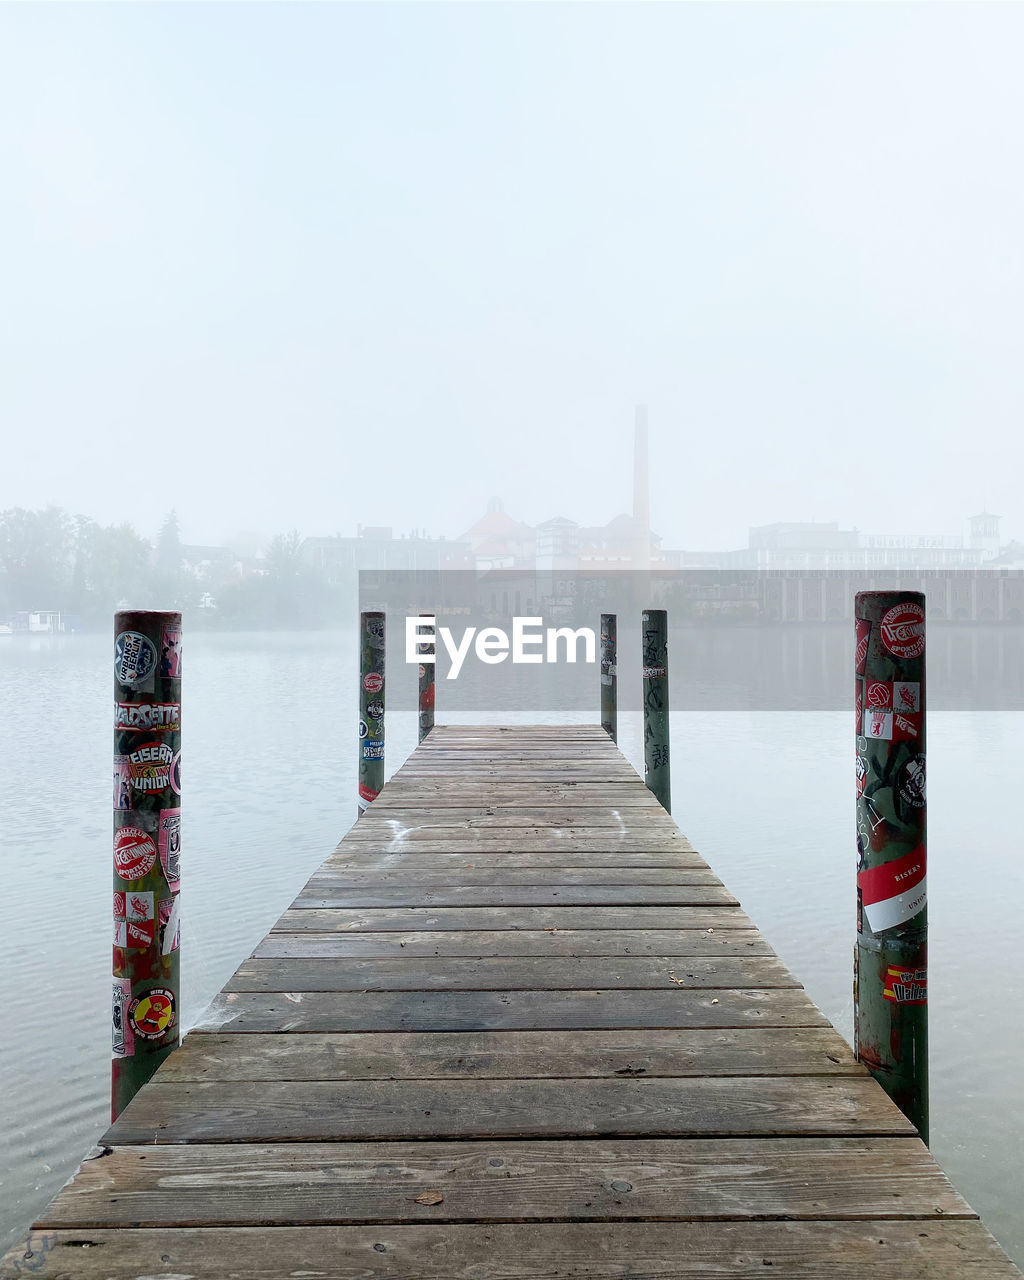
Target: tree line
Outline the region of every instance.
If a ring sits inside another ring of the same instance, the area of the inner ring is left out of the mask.
[[[258,564],[242,566],[232,558],[200,568],[187,564],[175,512],[168,513],[154,542],[141,535],[127,522],[105,526],[89,517],[50,507],[40,510],[13,508],[0,511],[0,622],[8,621],[19,611],[55,610],[77,616],[84,630],[109,628],[112,613],[120,607],[179,609],[188,613],[191,625],[256,629],[329,626],[341,621],[348,607],[348,592],[330,584],[301,558],[302,537],[296,530],[274,536]]]

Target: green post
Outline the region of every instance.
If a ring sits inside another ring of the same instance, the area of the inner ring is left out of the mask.
[[[360,650],[361,656],[359,702],[360,711],[359,728],[358,817],[370,805],[383,787],[385,738],[384,719],[385,695],[385,616],[383,612],[367,611],[360,614]]]
[[[421,661],[418,667],[419,699],[418,741],[422,742],[434,727],[435,695],[435,661]],[[436,641],[422,640],[417,647],[417,652],[421,655],[436,656]],[[434,617],[430,614],[420,614],[421,617]]]
[[[857,834],[858,856],[854,1002],[855,1053],[928,1142],[926,821],[925,760],[925,596],[908,591],[858,592],[855,603],[856,655]]]
[[[668,667],[667,648],[668,632],[667,615],[664,610],[645,610],[642,615],[642,675],[644,724],[645,782],[667,811],[671,812]]]
[[[115,1120],[180,1040],[180,888],[181,614],[176,612],[132,611],[115,614],[114,696],[112,1088],[110,1113]]]
[[[600,621],[601,652],[600,669],[601,724],[613,741],[617,741],[617,659],[616,614],[602,614]]]

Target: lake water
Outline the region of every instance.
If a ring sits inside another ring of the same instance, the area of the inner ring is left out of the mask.
[[[5,889],[0,898],[0,1250],[21,1235],[107,1126],[109,1102],[111,659],[111,642],[103,636],[0,641],[0,851]],[[186,1030],[349,827],[355,814],[356,651],[354,634],[187,635],[184,684],[182,1024]],[[1015,806],[1024,746],[1024,712],[946,711],[929,717],[929,842],[931,1129],[933,1154],[1016,1262],[1024,1264],[1024,1225],[1019,1192],[1024,1119],[1016,1078],[1024,1047],[1019,965],[1024,876],[1020,819]],[[674,816],[844,1037],[852,1034],[852,958],[855,924],[852,748],[849,711],[687,712],[672,717]],[[416,742],[414,716],[389,713],[387,771],[398,768]],[[620,712],[620,746],[642,768],[639,717]],[[458,720],[530,721],[537,716],[497,711],[458,716]],[[551,714],[549,720],[597,719],[597,676],[592,717]],[[437,720],[446,718],[441,684]]]

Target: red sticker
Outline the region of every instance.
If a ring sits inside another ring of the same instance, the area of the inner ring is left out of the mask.
[[[150,836],[144,831],[135,827],[127,826],[119,829],[114,833],[113,859],[116,872],[121,879],[128,881],[140,880],[151,871],[157,859],[157,848]]]
[[[856,623],[856,643],[855,666],[856,674],[864,675],[867,652],[871,629],[871,621],[857,618]]]
[[[153,741],[141,745],[128,754],[131,788],[144,794],[152,794],[165,790],[171,783],[171,768],[176,755],[167,742]]]
[[[378,673],[370,672],[363,678],[363,686],[366,691],[372,693],[378,693],[383,688],[384,682],[383,676]]]
[[[892,738],[893,742],[906,741],[914,741],[919,738],[921,729],[921,717],[919,713],[904,715],[897,711],[893,716],[892,729]]]
[[[880,681],[867,681],[866,686],[866,705],[871,708],[878,709],[890,709],[893,704],[893,687],[892,682]]]
[[[883,994],[884,998],[897,1003],[920,1004],[927,1004],[927,968],[910,969],[898,966],[887,967],[884,982]]]
[[[861,895],[864,914],[872,932],[878,933],[905,923],[926,906],[926,852],[923,845],[901,857],[858,873],[857,882]]]
[[[151,920],[137,922],[128,920],[126,924],[126,939],[125,946],[129,949],[147,949],[152,946],[155,938],[155,922]]]
[[[925,642],[925,616],[923,607],[913,602],[905,602],[890,609],[883,615],[880,625],[883,642],[888,650],[896,656],[902,658],[917,658],[924,652]]]

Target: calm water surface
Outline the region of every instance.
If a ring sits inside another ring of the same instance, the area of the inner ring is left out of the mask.
[[[0,846],[4,883],[0,908],[0,1250],[12,1244],[70,1175],[109,1122],[111,643],[104,636],[58,641],[0,639]],[[184,686],[182,1024],[186,1031],[354,820],[356,660],[354,634],[188,635]],[[929,746],[932,1150],[1015,1262],[1024,1263],[1024,1224],[1019,1193],[1024,1120],[1016,1076],[1024,1051],[1020,972],[1024,865],[1018,808],[1024,713],[932,713]],[[852,1036],[851,974],[854,928],[853,770],[848,714],[827,712],[688,713],[672,716],[674,816],[844,1036]],[[398,768],[415,743],[414,718],[389,714],[388,769]],[[641,761],[638,717],[620,714],[620,744],[635,765]],[[539,718],[497,710],[458,719],[512,722]],[[445,720],[442,685],[437,719]]]

